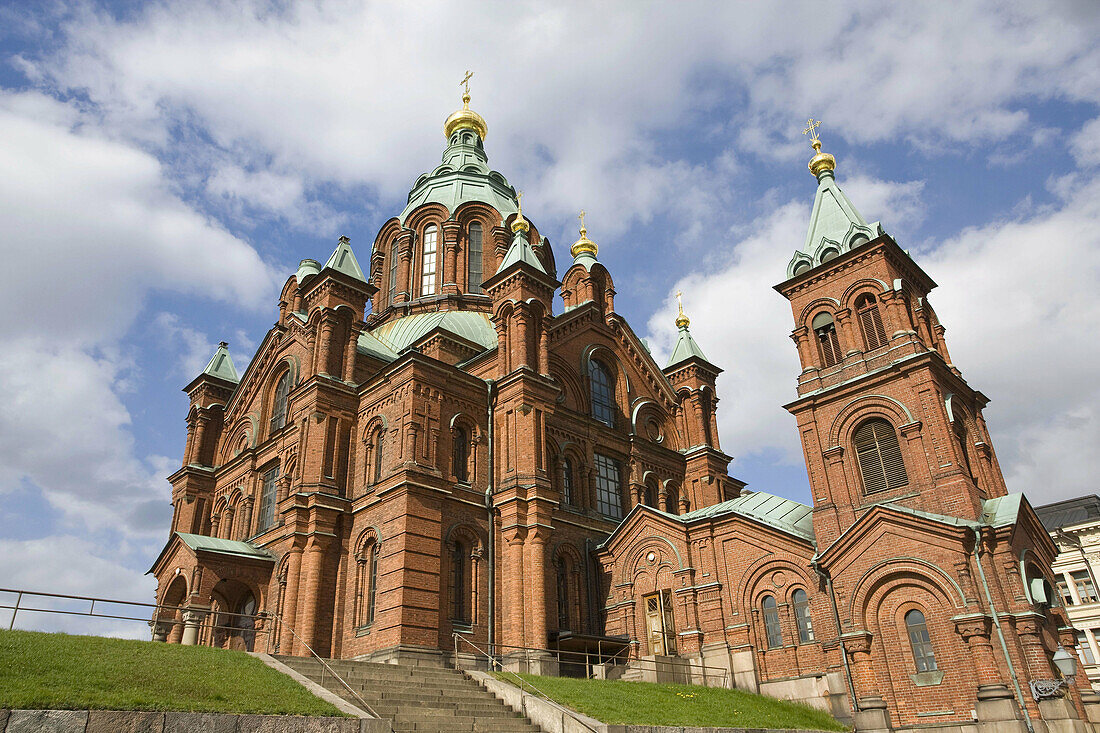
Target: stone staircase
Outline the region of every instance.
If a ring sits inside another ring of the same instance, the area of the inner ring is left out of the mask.
[[[491,733],[541,733],[541,729],[509,708],[496,697],[460,672],[452,669],[341,660],[325,660],[329,667],[348,683],[379,716],[390,719],[394,732],[450,733],[460,731],[471,731]],[[318,659],[278,655],[278,660],[352,704],[361,707],[362,703],[327,672]]]

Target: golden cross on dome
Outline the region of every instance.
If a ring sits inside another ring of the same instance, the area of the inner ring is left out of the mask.
[[[821,122],[812,118],[808,119],[808,127],[803,132],[804,135],[808,134],[814,143],[820,143],[816,130],[820,126]]]
[[[522,219],[522,203],[523,191],[517,191],[517,217]]]
[[[464,93],[469,96],[469,82],[473,75],[473,71],[467,70],[463,79],[460,83],[460,85],[464,86]]]
[[[586,214],[585,210],[581,210],[578,217],[580,221],[580,228],[583,233],[585,230],[584,218]]]
[[[683,316],[682,297],[682,292],[679,290],[677,290],[676,295],[678,302],[678,306],[679,314]]]

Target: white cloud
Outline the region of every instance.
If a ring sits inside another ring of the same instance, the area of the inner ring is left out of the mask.
[[[1070,140],[1070,150],[1078,165],[1083,168],[1090,166],[1100,165],[1100,116],[1086,123]]]

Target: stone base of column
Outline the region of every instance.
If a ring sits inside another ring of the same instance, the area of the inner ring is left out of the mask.
[[[1082,702],[1085,710],[1088,721],[1095,725],[1100,723],[1100,694],[1091,690],[1084,690],[1080,693]]]
[[[975,709],[978,722],[1018,721],[1022,719],[1018,705],[1011,691],[1005,684],[979,684]]]
[[[502,661],[504,669],[511,672],[550,676],[559,676],[559,664],[557,659],[550,655],[543,652],[531,652],[527,653],[517,652],[518,653],[505,655]]]
[[[1043,699],[1039,701],[1040,716],[1045,723],[1049,733],[1092,733],[1092,726],[1086,721],[1082,720],[1078,717],[1076,709],[1071,698],[1067,697]]]
[[[885,733],[892,730],[886,703],[881,697],[866,697],[859,700],[860,710],[854,715],[854,728],[860,733]]]

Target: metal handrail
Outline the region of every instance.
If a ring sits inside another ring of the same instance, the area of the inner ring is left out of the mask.
[[[605,660],[617,664],[620,657],[625,653],[629,652],[629,648],[625,647],[614,653],[600,651],[596,652],[541,648],[510,645],[494,644],[490,647],[496,650],[512,650],[543,653],[558,657],[560,662],[562,657],[568,656],[577,663],[584,662],[587,667],[591,667],[591,661],[593,657],[601,661],[597,663],[606,664]],[[723,667],[699,664],[694,664],[686,660],[674,660],[666,662],[637,658],[626,660],[629,665],[652,665],[655,670],[661,665],[684,668],[688,671],[701,670],[705,687],[709,676],[722,679],[722,687],[729,688],[729,670]]]
[[[494,657],[480,648],[476,644],[457,633],[454,633],[455,658],[454,662],[457,670],[458,666],[458,640],[463,641],[486,658],[490,664],[499,667],[501,672],[512,676],[518,681],[521,691],[526,686],[531,688],[540,697],[559,708],[580,724],[594,733],[600,733],[597,729],[589,725],[576,713],[550,697],[529,682],[525,681],[514,672],[504,669],[503,665]]]

